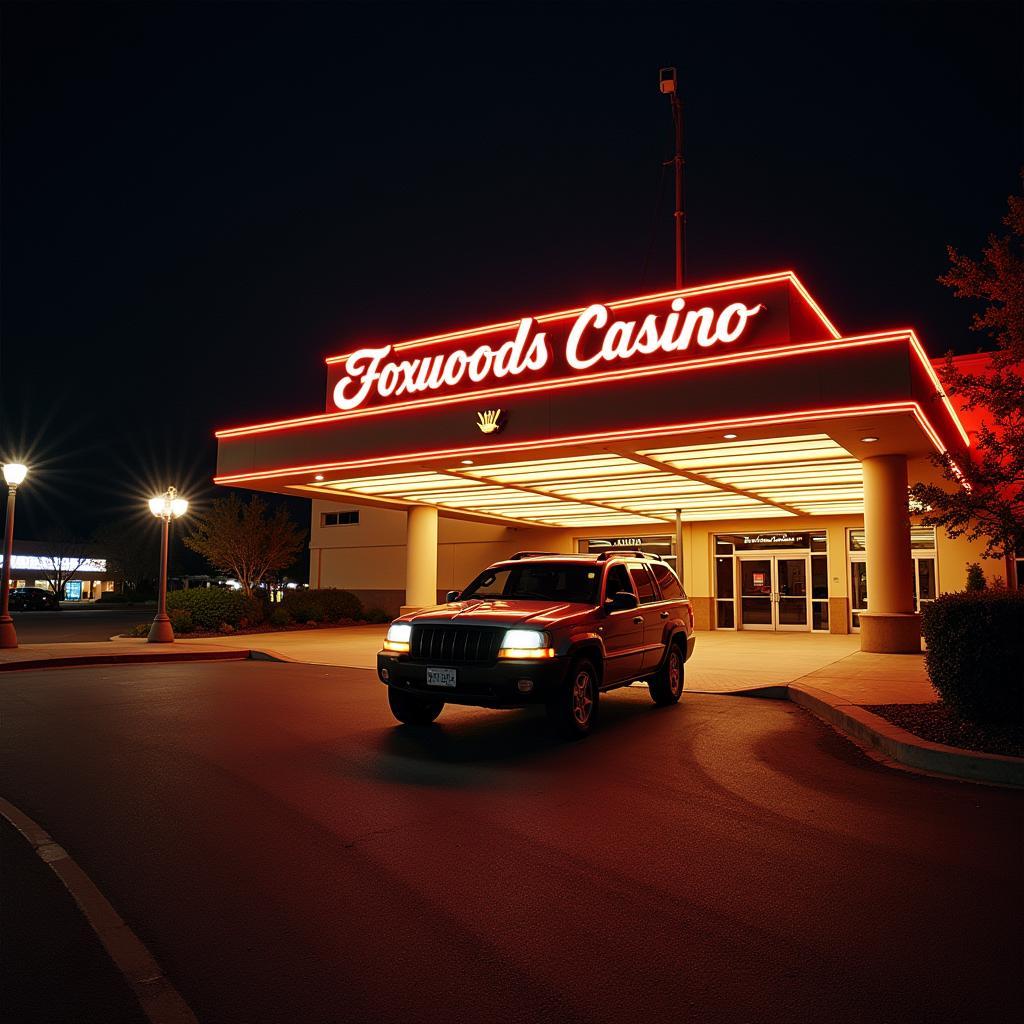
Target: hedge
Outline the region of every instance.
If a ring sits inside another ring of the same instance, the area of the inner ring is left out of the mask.
[[[357,596],[345,590],[331,589],[296,589],[285,592],[278,608],[286,611],[296,623],[317,622],[336,622],[343,619],[358,619],[362,617],[363,610],[361,602]]]
[[[922,632],[927,644],[925,662],[930,679],[941,700],[962,717],[976,722],[1024,723],[1024,591],[986,590],[945,594],[924,608],[922,619]]]
[[[204,630],[217,629],[223,624],[234,626],[259,624],[265,617],[265,609],[262,601],[257,598],[249,598],[239,591],[220,588],[191,588],[169,592],[167,596],[168,611],[179,609],[191,612],[191,621],[195,628]]]

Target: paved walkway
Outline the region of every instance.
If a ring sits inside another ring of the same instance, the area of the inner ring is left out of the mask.
[[[783,685],[796,682],[823,690],[856,704],[927,703],[936,699],[926,675],[922,655],[883,655],[860,653],[858,636],[713,631],[698,633],[695,654],[687,666],[687,689],[694,691],[727,692],[768,685]],[[385,627],[373,625],[175,641],[175,645],[149,645],[143,640],[47,645],[24,645],[13,651],[0,651],[0,668],[9,663],[49,661],[62,658],[101,659],[126,655],[136,660],[184,654],[197,655],[256,650],[286,660],[318,665],[373,669]]]

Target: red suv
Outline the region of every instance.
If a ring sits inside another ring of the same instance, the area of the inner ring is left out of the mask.
[[[402,723],[426,726],[435,720],[446,703],[508,709],[542,702],[553,724],[565,735],[581,738],[592,730],[602,693],[646,679],[653,700],[661,706],[677,703],[684,687],[684,665],[694,648],[692,607],[672,569],[661,559],[638,551],[618,549],[594,555],[567,555],[523,551],[484,570],[463,592],[450,591],[445,604],[400,617],[392,623],[377,661],[379,679],[387,685],[391,710]]]

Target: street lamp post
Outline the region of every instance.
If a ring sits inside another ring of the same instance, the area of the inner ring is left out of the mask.
[[[2,582],[2,595],[0,595],[0,648],[16,648],[18,644],[17,634],[12,618],[9,613],[9,599],[11,568],[13,553],[14,520],[16,492],[17,487],[27,476],[27,467],[19,463],[9,463],[3,465],[3,477],[8,486],[8,492]]]
[[[161,558],[160,579],[158,595],[158,610],[151,627],[148,637],[149,643],[168,643],[174,641],[173,629],[166,610],[166,602],[168,567],[169,529],[170,521],[181,517],[187,511],[188,501],[177,496],[177,490],[171,486],[164,494],[149,500],[149,507],[152,514],[162,520],[161,533]]]

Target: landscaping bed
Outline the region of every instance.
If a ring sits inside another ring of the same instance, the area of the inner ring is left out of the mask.
[[[901,704],[865,705],[864,709],[927,741],[969,750],[1024,758],[1024,725],[1014,724],[978,723],[964,720],[942,703],[929,704]]]
[[[167,595],[167,611],[174,633],[182,638],[205,638],[228,635],[263,633],[390,622],[391,617],[379,609],[365,609],[357,597],[349,592],[330,588],[313,590],[305,589],[287,592],[278,604],[272,606],[258,596],[245,596],[239,591],[217,588],[199,588],[172,592]],[[144,637],[150,627],[142,623],[129,636]]]
[[[242,635],[263,634],[330,629],[352,626],[376,624],[381,626],[382,635],[387,625],[360,619],[344,619],[336,622],[318,622],[296,623],[279,626],[272,625],[266,622],[250,626],[243,626],[205,630],[192,629],[175,635],[181,640],[200,639]],[[151,623],[147,622],[145,624],[147,634]]]

